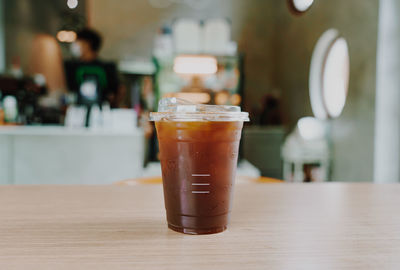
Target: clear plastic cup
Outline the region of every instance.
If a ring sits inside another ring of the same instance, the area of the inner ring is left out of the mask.
[[[155,122],[159,143],[162,172],[165,206],[167,215],[168,227],[176,231],[191,234],[208,234],[222,232],[227,228],[233,193],[233,187],[236,171],[240,137],[244,121],[249,121],[248,112],[241,112],[239,106],[227,106],[194,104],[177,98],[167,98],[160,101],[158,111],[150,114],[150,119]]]

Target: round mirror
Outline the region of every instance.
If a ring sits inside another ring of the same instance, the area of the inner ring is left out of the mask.
[[[312,5],[314,1],[315,0],[287,0],[288,5],[291,12],[297,15],[300,15],[306,12]]]
[[[322,35],[315,46],[311,61],[309,83],[311,104],[314,115],[319,119],[334,118],[338,117],[341,113],[344,107],[348,90],[349,74],[349,56],[347,42],[343,37],[340,37],[338,31],[334,29],[330,29]]]

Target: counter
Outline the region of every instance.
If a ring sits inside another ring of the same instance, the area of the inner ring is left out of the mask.
[[[144,134],[142,129],[119,131],[79,128],[70,128],[59,126],[0,126],[0,184],[101,184],[110,183],[123,179],[137,177],[141,175],[144,159]]]
[[[400,269],[400,217],[397,212],[400,201],[400,184],[379,185],[375,184],[322,183],[318,184],[272,184],[248,183],[236,185],[231,222],[226,231],[220,234],[195,236],[178,233],[167,229],[161,184],[126,186],[109,185],[94,186],[0,186],[0,269],[175,269],[220,269]]]

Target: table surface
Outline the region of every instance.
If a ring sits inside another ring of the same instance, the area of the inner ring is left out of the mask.
[[[168,230],[166,225],[161,185],[111,186],[8,186],[0,187],[0,269],[217,269],[400,269],[400,184],[357,184],[335,183],[309,184],[270,184],[252,183],[236,185],[231,223],[227,231],[212,235],[185,235]]]

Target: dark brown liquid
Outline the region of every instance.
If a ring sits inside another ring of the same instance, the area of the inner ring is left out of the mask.
[[[185,233],[198,234],[216,233],[225,230],[228,223],[234,181],[236,170],[239,144],[243,122],[177,122],[161,121],[155,123],[159,142],[164,192],[164,196],[168,225],[171,229]]]

